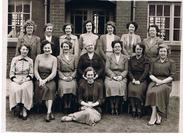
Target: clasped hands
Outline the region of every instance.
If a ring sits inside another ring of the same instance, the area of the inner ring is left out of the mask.
[[[31,78],[27,77],[25,78],[21,80],[20,80],[16,78],[13,79],[14,82],[20,85],[24,83],[25,82],[30,81],[30,79]]]
[[[132,82],[134,84],[139,85],[140,83],[140,81],[138,80],[133,79]]]
[[[117,81],[120,81],[124,78],[121,76],[115,76],[111,78],[115,80]]]
[[[68,82],[72,81],[73,79],[73,77],[69,76],[67,77],[63,77],[63,81],[64,80]]]

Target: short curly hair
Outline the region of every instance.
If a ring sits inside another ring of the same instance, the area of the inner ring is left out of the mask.
[[[72,33],[74,29],[72,24],[71,23],[67,23],[63,25],[62,30],[65,34],[65,29],[67,26],[71,26]]]
[[[144,43],[145,42],[139,42],[141,43],[137,43],[136,45],[133,45],[133,52],[135,53],[136,46],[138,45],[143,49],[142,53],[144,56],[145,50],[146,49]]]
[[[37,26],[36,26],[35,22],[31,20],[27,20],[24,24],[23,26],[24,32],[24,34],[28,33],[26,31],[26,27],[29,26],[33,26],[33,34],[34,32],[35,31]]]
[[[129,29],[130,24],[133,24],[135,27],[135,32],[138,28],[138,24],[135,22],[129,22],[126,24],[126,28]]]
[[[49,26],[55,27],[54,26],[52,23],[46,23],[44,27],[44,31],[46,31],[46,28]]]
[[[152,27],[156,29],[156,36],[159,36],[160,30],[158,26],[156,25],[150,25],[148,28],[148,34],[151,27],[152,29]]]
[[[20,51],[23,46],[25,46],[29,51],[28,52],[28,56],[31,51],[31,47],[23,43],[18,47],[18,53],[21,54],[21,51]]]
[[[84,71],[84,76],[86,77],[87,72],[89,71],[93,71],[95,77],[96,73],[96,72],[93,67],[87,67]]]
[[[70,41],[66,40],[61,43],[61,48],[63,48],[63,44],[65,43],[69,45],[69,49],[73,48],[72,47],[72,43]]]
[[[105,30],[107,34],[107,26],[110,25],[114,28],[114,32],[113,32],[115,35],[116,31],[116,27],[115,22],[111,21],[108,21],[106,24],[106,30]]]

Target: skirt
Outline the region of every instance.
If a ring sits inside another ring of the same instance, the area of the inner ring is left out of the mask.
[[[126,96],[126,88],[127,80],[126,78],[121,81],[116,81],[108,77],[106,77],[105,82],[106,93],[106,97],[115,96]]]
[[[35,82],[35,86],[34,101],[36,103],[40,103],[45,100],[47,101],[48,100],[54,100],[56,93],[56,82],[53,80],[50,81],[45,84],[45,86],[41,87],[39,85],[39,81],[37,81]]]
[[[163,84],[158,86],[156,86],[154,82],[151,82],[148,87],[146,96],[146,100],[145,105],[147,106],[151,105],[149,106],[156,106],[158,109],[158,111],[166,116],[167,114],[167,110],[169,102],[169,96],[172,89],[172,86],[167,84]]]
[[[81,122],[79,123],[84,123],[90,125],[91,125],[100,121],[101,119],[101,115],[98,111],[93,108],[90,108],[86,107],[84,108],[82,109],[84,110],[79,111],[69,115],[70,116],[72,116],[74,121]]]
[[[146,92],[147,86],[147,81],[143,81],[145,82],[141,82],[138,86],[137,84],[133,84],[132,82],[129,82],[128,87],[128,98],[136,98],[140,100],[142,104],[143,103],[144,104]]]
[[[25,104],[24,105],[24,107],[28,110],[30,110],[32,108],[33,104],[33,82],[31,81],[27,81],[20,85],[14,82],[11,82],[10,85],[9,99],[10,105],[10,110],[14,107],[19,103]]]
[[[63,80],[59,80],[58,83],[58,92],[61,97],[65,94],[71,94],[76,95],[76,89],[77,87],[76,80],[73,80],[69,82]]]

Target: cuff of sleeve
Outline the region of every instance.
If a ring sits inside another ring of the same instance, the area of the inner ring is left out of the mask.
[[[13,79],[17,77],[13,76],[11,78],[10,77],[11,81],[15,81]]]
[[[29,75],[26,77],[31,79],[29,80],[32,80],[32,77]]]

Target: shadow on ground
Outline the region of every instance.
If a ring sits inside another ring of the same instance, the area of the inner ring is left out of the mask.
[[[50,122],[51,123],[46,123],[44,120],[45,114],[31,114],[27,120],[25,121],[21,121],[23,120],[14,117],[12,113],[12,112],[9,111],[8,104],[8,100],[7,98],[6,115],[6,131],[15,132],[49,132],[66,133],[64,132],[71,133],[90,133],[103,132],[114,133],[114,132],[118,133],[122,133],[127,132],[127,133],[138,132],[144,133],[144,132],[148,133],[153,132],[178,132],[179,120],[179,98],[177,97],[171,97],[170,100],[168,119],[167,120],[163,119],[163,123],[160,125],[151,126],[147,126],[147,122],[150,116],[148,115],[144,116],[140,119],[134,118],[132,118],[129,114],[125,113],[118,116],[113,116],[108,114],[104,114],[101,121],[97,123],[95,127],[91,127],[87,125],[74,122],[60,122],[60,120],[63,115],[62,113],[56,113],[55,115],[56,119],[55,120]]]

